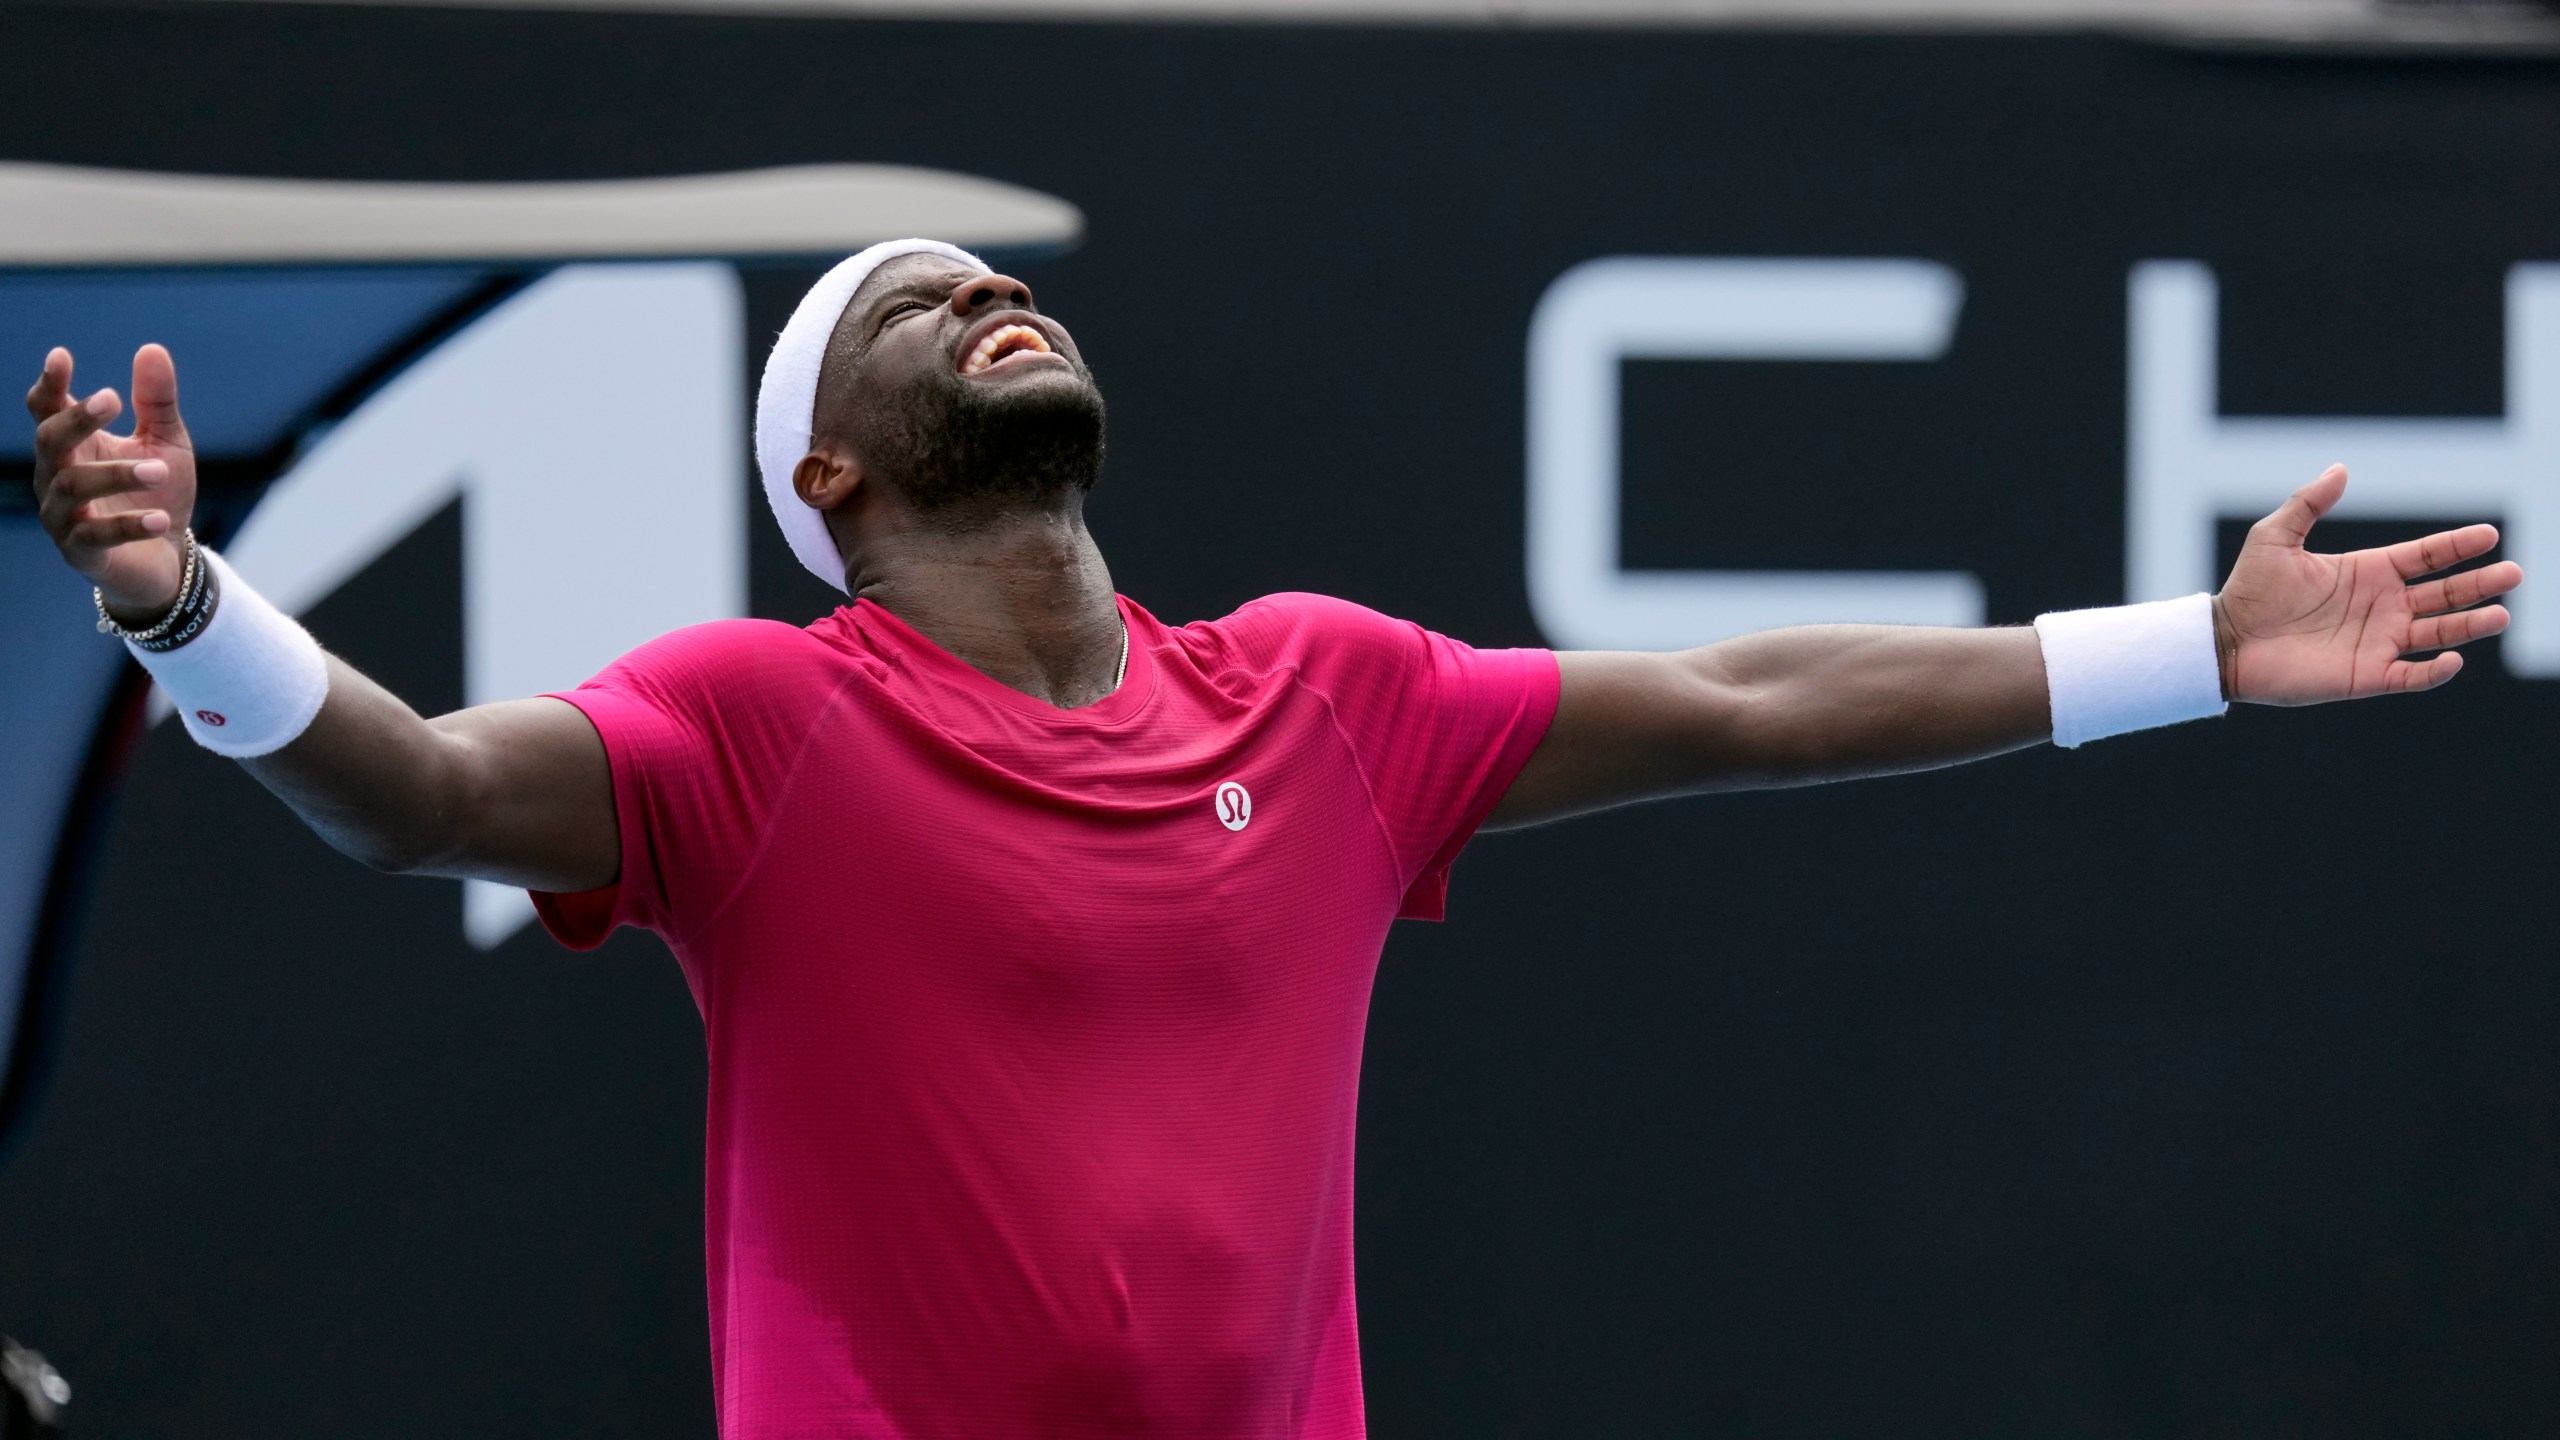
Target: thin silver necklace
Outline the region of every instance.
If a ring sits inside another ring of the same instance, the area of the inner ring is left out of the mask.
[[[1115,693],[1125,680],[1130,644],[1129,629],[1123,619],[1123,632],[1113,688]]]

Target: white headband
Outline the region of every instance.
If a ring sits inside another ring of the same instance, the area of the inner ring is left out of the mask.
[[[856,290],[881,263],[910,254],[932,254],[956,261],[981,274],[992,273],[980,258],[946,243],[921,238],[878,243],[836,265],[806,293],[778,338],[762,372],[755,421],[756,456],[768,501],[796,559],[833,588],[845,589],[844,562],[821,512],[802,501],[792,484],[793,470],[810,449],[817,389],[829,342]]]

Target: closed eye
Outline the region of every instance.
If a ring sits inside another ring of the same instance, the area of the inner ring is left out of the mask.
[[[938,308],[938,302],[917,298],[911,298],[893,303],[875,313],[863,343],[865,347],[891,326],[910,314],[928,311]]]

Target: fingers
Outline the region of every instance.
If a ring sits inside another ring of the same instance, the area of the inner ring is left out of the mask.
[[[110,496],[148,491],[166,482],[170,474],[167,462],[156,459],[87,462],[64,467],[55,474],[45,498],[45,505],[73,508]]]
[[[2312,482],[2295,491],[2283,505],[2253,526],[2253,535],[2262,540],[2300,548],[2314,525],[2334,507],[2346,488],[2347,472],[2343,465],[2333,464]]]
[[[2415,652],[2445,649],[2502,633],[2509,627],[2510,613],[2503,605],[2490,605],[2483,608],[2421,618],[2412,624],[2405,650]]]
[[[63,548],[106,549],[119,544],[162,536],[169,530],[170,518],[166,512],[157,510],[123,512],[81,520],[62,532],[59,542]]]
[[[2513,562],[2501,562],[2478,570],[2409,586],[2405,595],[2413,614],[2427,615],[2467,608],[2484,600],[2511,592],[2521,583],[2522,569]]]
[[[73,358],[67,349],[55,346],[46,356],[38,378],[26,397],[26,405],[32,417],[40,422],[51,416],[68,403],[73,367]]]
[[[170,527],[169,512],[159,506],[131,507],[100,514],[95,502],[123,495],[146,494],[168,481],[170,471],[166,461],[155,460],[91,462],[67,467],[53,478],[40,503],[40,519],[63,548],[101,548],[166,533]]]
[[[41,420],[36,429],[36,448],[40,458],[58,465],[67,454],[114,419],[122,407],[121,400],[111,388],[94,393],[78,404],[67,405]]]
[[[2403,580],[2415,580],[2424,575],[2453,566],[2486,553],[2498,544],[2501,535],[2494,525],[2477,524],[2386,547],[2383,554]]]
[[[131,390],[136,417],[136,434],[183,442],[186,430],[180,417],[174,361],[166,348],[156,342],[142,346],[134,358]]]
[[[2392,693],[2414,693],[2433,689],[2447,682],[2460,672],[2463,662],[2460,654],[2448,651],[2425,661],[2396,660],[2387,666],[2383,677],[2385,690]]]

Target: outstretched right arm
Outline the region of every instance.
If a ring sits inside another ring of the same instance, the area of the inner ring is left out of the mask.
[[[306,729],[282,746],[241,763],[338,849],[379,869],[467,877],[563,893],[600,888],[619,877],[619,843],[609,765],[600,737],[575,706],[543,697],[474,707],[429,721],[343,661],[327,658],[327,696]],[[178,602],[183,568],[178,540],[190,521],[195,490],[194,457],[178,412],[174,367],[166,350],[152,344],[136,354],[132,386],[138,424],[130,437],[105,431],[123,406],[112,389],[72,399],[72,356],[56,348],[26,400],[37,423],[34,483],[40,516],[68,564],[98,586],[110,617],[131,629],[145,629]]]

